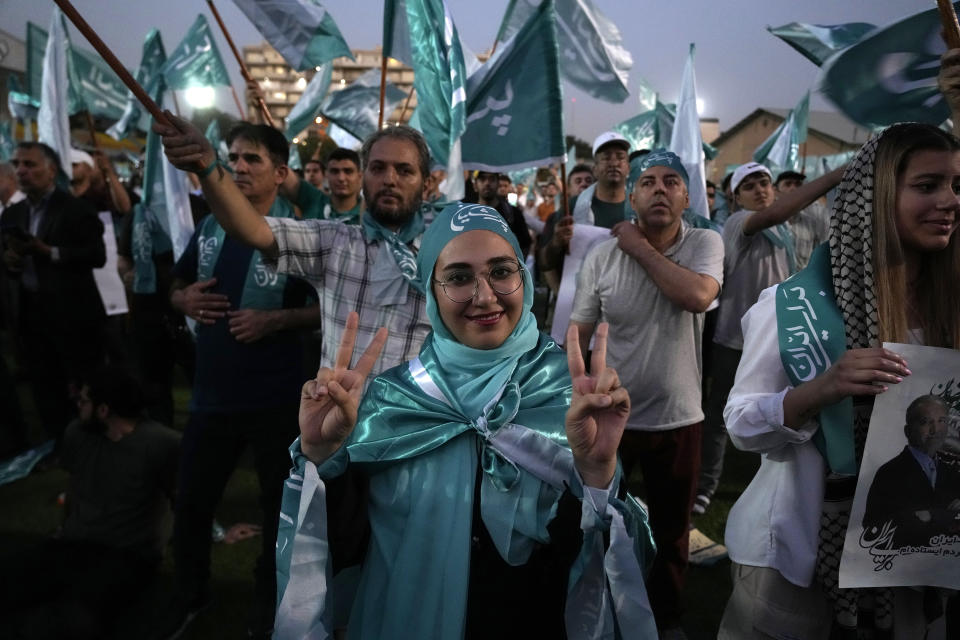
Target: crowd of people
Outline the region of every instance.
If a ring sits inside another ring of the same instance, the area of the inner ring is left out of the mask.
[[[616,131],[597,135],[590,164],[541,168],[528,186],[488,170],[471,173],[463,201],[446,202],[423,135],[404,125],[376,131],[358,151],[340,148],[292,172],[285,136],[264,124],[239,123],[228,135],[226,164],[195,126],[168,113],[169,123],[155,125],[170,163],[194,176],[194,234],[180,257],[104,155],[75,150],[65,159],[39,142],[19,142],[10,164],[0,164],[3,320],[15,352],[0,357],[0,448],[6,458],[31,446],[15,383],[22,375],[54,452],[46,462],[71,473],[60,537],[4,565],[3,629],[12,637],[104,637],[116,617],[118,592],[132,602],[156,575],[164,550],[162,514],[172,504],[175,585],[154,631],[175,639],[211,601],[211,532],[218,503],[243,451],[252,449],[263,516],[249,637],[308,638],[344,633],[350,638],[567,637],[682,638],[692,516],[709,511],[722,474],[726,442],[761,455],[760,470],[729,513],[726,534],[734,585],[718,634],[724,638],[762,638],[949,637],[957,598],[933,588],[840,589],[837,572],[854,486],[833,464],[837,450],[861,460],[873,398],[911,373],[903,357],[880,346],[885,341],[955,348],[960,344],[960,253],[954,233],[960,221],[960,142],[952,133],[925,124],[896,124],[866,143],[850,164],[813,179],[748,161],[708,188],[711,211],[691,211],[689,174],[678,156],[664,149],[635,149]],[[783,360],[785,279],[821,287],[820,315],[844,328],[847,344],[821,367],[800,378]],[[957,472],[939,462],[920,427],[947,416],[942,401],[925,397],[918,406],[936,405],[933,419],[908,409],[907,446],[896,464],[927,463],[919,488],[942,497],[939,514],[960,511],[946,484]],[[130,313],[107,316],[94,274],[106,261],[104,223],[112,224]],[[172,431],[174,367],[179,365],[193,384],[183,435]],[[546,335],[563,279],[576,281],[564,340]],[[960,111],[960,51],[945,55],[940,84],[956,115]],[[570,245],[590,227],[610,229],[571,270]],[[634,473],[642,474],[642,502],[627,491]],[[71,183],[57,181],[64,162],[73,166]]]

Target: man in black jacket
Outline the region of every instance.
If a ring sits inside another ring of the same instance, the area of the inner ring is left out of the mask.
[[[511,230],[516,236],[520,247],[524,255],[528,255],[532,241],[526,222],[521,211],[516,207],[508,203],[506,199],[498,194],[499,186],[499,174],[482,171],[478,171],[474,179],[474,184],[477,194],[477,203],[491,207],[497,210],[506,221]]]
[[[5,210],[0,218],[2,233],[3,265],[9,275],[17,281],[20,300],[18,318],[19,332],[24,348],[25,364],[43,425],[49,435],[58,441],[73,413],[72,399],[79,392],[78,381],[98,366],[103,359],[102,338],[105,313],[93,276],[93,269],[103,266],[106,260],[102,224],[91,206],[54,186],[60,164],[57,154],[44,143],[21,142],[12,159],[19,187],[27,195],[26,199]]]

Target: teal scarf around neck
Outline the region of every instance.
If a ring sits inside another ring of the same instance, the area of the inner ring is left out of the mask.
[[[370,276],[373,297],[383,306],[406,303],[409,285],[422,292],[421,285],[417,278],[417,260],[409,244],[415,241],[423,232],[425,226],[422,212],[419,208],[409,220],[396,231],[389,229],[376,220],[370,212],[366,211],[361,217],[361,223],[365,237],[368,242],[380,241],[380,251],[373,265]]]

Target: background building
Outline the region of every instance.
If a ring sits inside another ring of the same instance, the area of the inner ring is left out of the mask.
[[[789,115],[790,109],[758,108],[710,142],[705,135],[703,139],[718,149],[718,155],[707,165],[707,178],[719,184],[729,167],[751,161],[754,152]],[[806,143],[801,146],[801,155],[818,156],[835,154],[858,149],[871,136],[871,131],[854,123],[839,113],[820,111],[810,111],[808,119],[808,135]]]
[[[284,120],[298,100],[316,71],[312,70],[301,72],[292,69],[275,49],[264,41],[261,45],[243,47],[243,57],[252,77],[259,82],[265,94],[267,106],[277,126],[282,129]],[[345,57],[334,59],[330,92],[337,91],[349,85],[368,70],[381,68],[382,50],[379,46],[374,49],[364,50],[352,50],[355,60]],[[416,94],[412,91],[414,75],[412,68],[390,58],[387,69],[387,80],[406,93],[409,99],[402,102],[385,121],[406,124],[417,105]],[[325,122],[320,122],[310,128],[325,129]],[[248,106],[249,116],[255,117],[254,109]]]

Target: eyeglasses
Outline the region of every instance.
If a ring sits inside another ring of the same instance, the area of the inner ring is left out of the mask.
[[[442,280],[433,279],[442,288],[446,297],[455,303],[464,303],[473,299],[479,293],[479,284],[478,277],[484,277],[492,290],[499,295],[509,295],[518,290],[523,284],[523,267],[517,262],[515,263],[507,263],[493,267],[488,272],[476,274],[470,271],[454,271]]]

